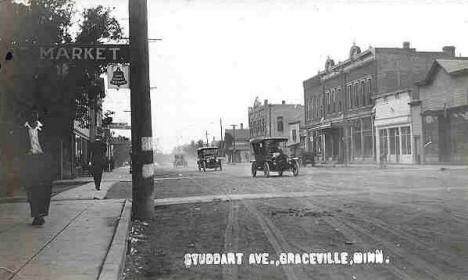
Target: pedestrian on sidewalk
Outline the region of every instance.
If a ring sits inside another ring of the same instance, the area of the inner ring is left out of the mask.
[[[95,185],[96,190],[100,191],[100,186],[104,169],[106,165],[106,153],[107,149],[106,144],[101,137],[98,137],[91,145],[91,166],[92,174],[94,179]]]
[[[28,201],[30,205],[31,215],[34,219],[32,225],[41,225],[45,223],[44,217],[48,215],[52,190],[53,174],[51,166],[52,162],[51,157],[44,145],[43,129],[44,125],[39,121],[39,112],[36,107],[33,107],[29,119],[26,121],[18,134],[18,143],[22,154],[20,172],[20,180],[22,185],[27,191]]]

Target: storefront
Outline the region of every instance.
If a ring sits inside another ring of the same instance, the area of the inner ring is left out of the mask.
[[[376,112],[375,119],[377,155],[377,162],[384,160],[390,163],[406,163],[410,164],[415,162],[414,153],[412,145],[412,130],[410,110],[410,98],[409,91],[399,91],[380,96],[376,100],[375,110]]]

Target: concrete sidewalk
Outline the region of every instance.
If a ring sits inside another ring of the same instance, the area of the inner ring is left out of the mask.
[[[26,279],[37,279],[41,280],[58,279],[116,279],[120,272],[125,251],[132,204],[124,199],[104,200],[107,190],[118,180],[109,178],[102,183],[101,191],[96,191],[92,182],[67,190],[53,197],[49,214],[44,225],[40,227],[31,226],[32,220],[29,216],[29,206],[28,202],[0,203],[0,280],[7,279],[21,280]]]
[[[0,257],[0,279],[97,279],[104,263],[126,200],[112,200],[92,201],[76,200],[74,201],[62,201],[52,202],[50,214],[46,219],[46,223],[41,227],[30,226],[29,207],[27,203],[8,203],[0,204]]]
[[[112,172],[104,172],[101,184],[101,191],[96,191],[94,185],[93,177],[78,177],[73,179],[59,180],[54,180],[52,189],[53,195],[52,200],[88,199],[103,199],[108,189],[115,183],[122,181],[131,181],[131,174],[128,173],[128,168],[123,167],[114,169]],[[27,195],[25,189],[19,189],[15,196],[0,197],[0,203],[19,202],[27,202]],[[65,186],[66,190],[62,191]]]

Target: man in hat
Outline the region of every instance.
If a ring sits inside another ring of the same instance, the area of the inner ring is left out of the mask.
[[[103,140],[102,137],[97,137],[95,141],[91,144],[91,168],[95,184],[95,188],[99,191],[103,172],[106,165],[106,153],[107,149],[106,144]]]

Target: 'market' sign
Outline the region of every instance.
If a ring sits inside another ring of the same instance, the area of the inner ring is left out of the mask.
[[[129,45],[90,45],[86,46],[82,45],[64,45],[60,46],[44,46],[39,48],[39,53],[40,59],[44,60],[67,61],[87,61],[123,63],[129,62]]]

